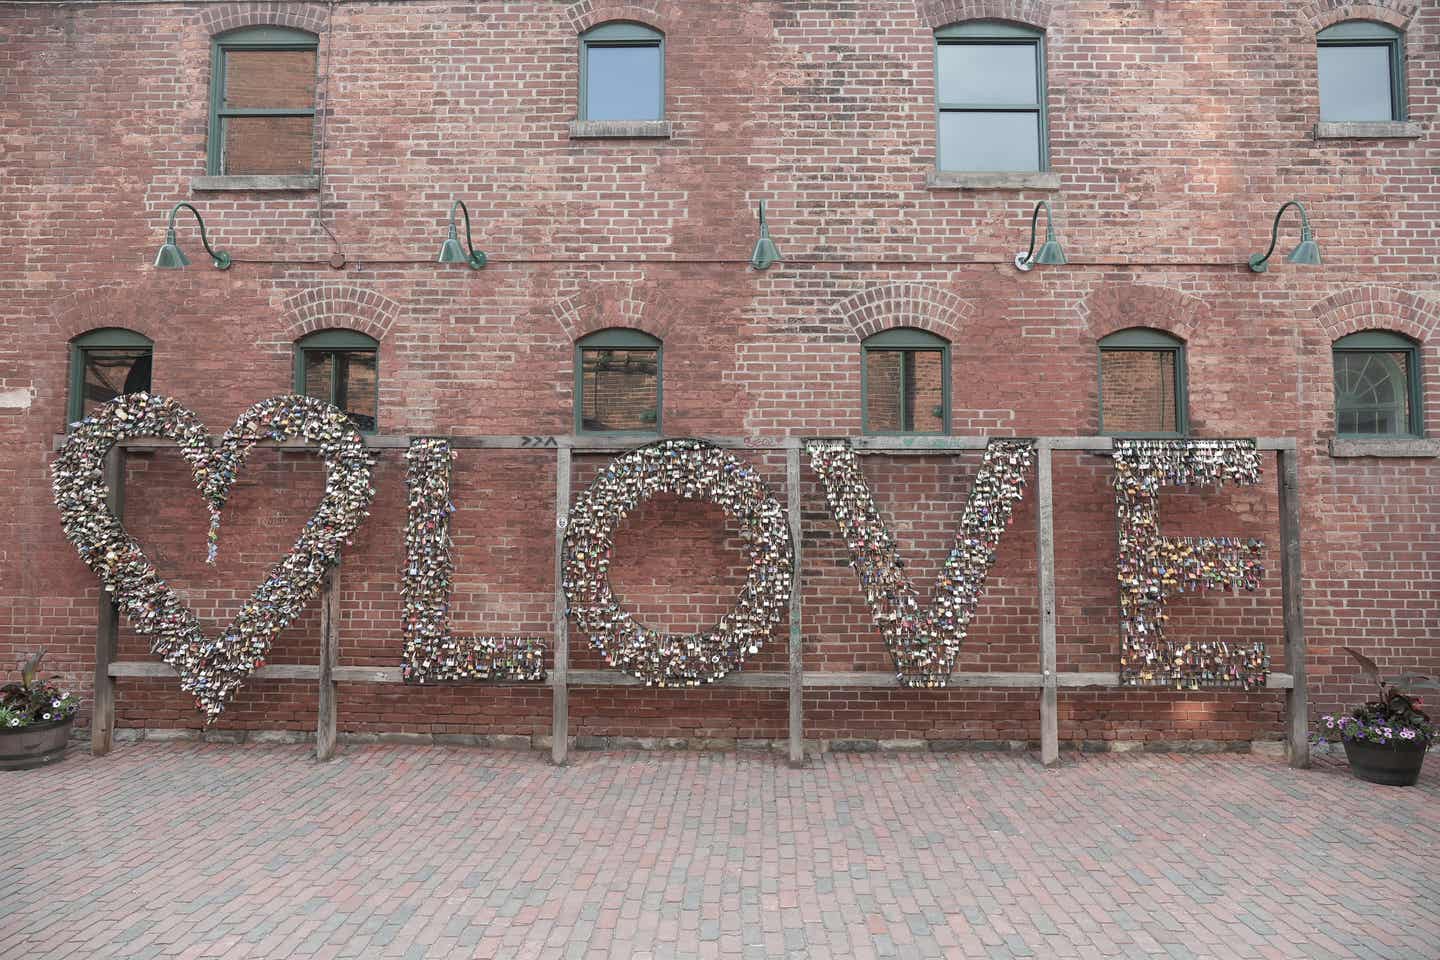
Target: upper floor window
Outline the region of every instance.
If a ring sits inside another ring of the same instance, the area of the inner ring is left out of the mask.
[[[316,332],[296,342],[295,367],[295,389],[297,393],[327,401],[344,411],[361,431],[370,432],[377,430],[378,410],[378,342],[366,335],[352,330],[335,329]]]
[[[153,343],[150,339],[136,332],[119,328],[104,328],[89,332],[73,339],[70,344],[70,379],[66,419],[70,422],[81,420],[99,406],[123,394],[151,391]]]
[[[1335,24],[1317,34],[1319,74],[1320,121],[1399,121],[1405,119],[1403,50],[1403,33],[1389,26],[1378,22],[1354,20]]]
[[[1186,403],[1185,360],[1183,343],[1169,334],[1149,328],[1130,328],[1104,337],[1099,341],[1100,433],[1109,435],[1182,436],[1189,430]]]
[[[875,434],[913,433],[942,434],[949,431],[949,343],[943,339],[922,329],[896,328],[872,335],[862,343],[862,403],[864,432]]]
[[[661,120],[664,116],[664,39],[661,33],[649,27],[629,22],[610,22],[593,27],[581,36],[579,119],[583,121],[628,120]]]
[[[207,166],[210,175],[307,175],[312,174],[315,108],[317,39],[313,34],[285,28],[265,27],[231,31],[214,38],[212,57],[211,103]]]
[[[971,21],[940,28],[935,33],[935,52],[938,119],[938,166],[941,171],[981,172],[998,171],[1042,171],[1048,168],[1047,127],[1045,109],[1045,67],[1043,33],[1027,27],[995,21]]]
[[[576,432],[632,432],[659,433],[662,390],[662,345],[659,339],[637,330],[616,328],[598,331],[580,339],[576,344],[575,425]]]
[[[1336,431],[1339,436],[1420,436],[1420,382],[1418,374],[1418,347],[1414,342],[1398,334],[1384,331],[1364,331],[1340,338],[1333,345]]]

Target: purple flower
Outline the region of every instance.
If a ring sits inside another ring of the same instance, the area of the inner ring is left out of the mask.
[[[1414,740],[1417,732],[1409,728],[1403,728],[1400,733],[1400,738],[1408,740]]]

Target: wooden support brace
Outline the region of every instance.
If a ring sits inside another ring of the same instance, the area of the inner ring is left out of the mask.
[[[571,450],[568,446],[556,449],[556,517],[554,571],[554,593],[553,668],[551,674],[552,701],[551,758],[554,765],[564,765],[568,758],[568,615],[563,579],[564,546],[567,518],[570,502]]]
[[[93,756],[104,756],[112,749],[115,724],[115,683],[110,674],[110,666],[118,654],[119,609],[112,596],[103,586],[99,590],[94,681],[94,700],[91,722],[91,751]],[[103,480],[107,488],[107,506],[118,519],[123,517],[125,471],[125,452],[118,446],[114,446],[107,453],[103,468]]]
[[[1052,460],[1052,446],[1048,440],[1041,438],[1037,443],[1037,548],[1042,689],[1040,710],[1041,742],[1041,760],[1044,765],[1051,766],[1059,763],[1056,593],[1055,588],[1055,553]]]
[[[316,759],[323,762],[333,758],[337,739],[337,689],[333,671],[338,657],[340,572],[338,564],[326,572],[322,582],[321,637],[318,677],[319,693],[317,716]]]
[[[1307,646],[1304,632],[1300,525],[1301,519],[1298,474],[1298,451],[1293,448],[1279,451],[1280,478],[1279,505],[1282,547],[1281,570],[1286,667],[1292,682],[1286,694],[1286,725],[1290,766],[1300,768],[1310,767],[1310,747],[1308,737],[1308,690],[1306,670]]]
[[[789,728],[788,761],[793,768],[804,764],[803,693],[802,581],[801,572],[802,548],[802,528],[800,499],[800,449],[792,448],[786,450],[788,518],[793,554],[793,568],[789,612]]]

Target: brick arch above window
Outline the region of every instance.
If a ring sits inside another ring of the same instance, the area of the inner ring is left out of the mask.
[[[918,11],[922,20],[933,29],[968,20],[999,20],[1023,24],[1043,29],[1049,25],[1052,14],[1052,0],[916,0]]]
[[[1335,293],[1315,305],[1314,314],[1327,339],[1332,343],[1346,335],[1367,330],[1385,330],[1403,334],[1420,344],[1430,341],[1440,329],[1440,303],[1398,289],[1374,285],[1354,287]]]
[[[627,328],[642,331],[663,341],[674,321],[675,311],[669,307],[667,298],[650,285],[619,282],[594,283],[559,301],[551,311],[552,316],[571,342],[597,331],[612,328]]]
[[[322,33],[326,20],[326,7],[321,4],[266,2],[254,3],[236,2],[203,6],[199,14],[202,27],[208,34],[213,35],[239,28],[267,26],[291,27],[317,34]]]
[[[67,342],[93,330],[107,328],[123,328],[143,335],[153,342],[160,338],[160,331],[154,322],[156,313],[147,297],[137,295],[136,289],[119,284],[106,284],[67,295],[55,304],[53,311],[56,335]]]
[[[1143,327],[1163,331],[1187,343],[1203,322],[1208,310],[1203,301],[1171,288],[1135,283],[1116,282],[1102,285],[1090,293],[1080,305],[1082,318],[1093,340],[1098,341],[1109,335],[1125,329]]]
[[[363,333],[377,341],[383,341],[399,314],[399,306],[395,301],[376,291],[349,285],[326,285],[304,289],[283,301],[281,314],[282,326],[279,338],[288,345],[320,330],[342,328]]]
[[[895,283],[866,288],[839,302],[834,309],[835,315],[853,330],[857,340],[862,340],[888,329],[900,327],[917,328],[934,334],[950,342],[955,342],[974,308],[970,302],[944,289],[924,283]]]
[[[1365,2],[1354,2],[1350,0],[1308,0],[1299,6],[1296,14],[1315,32],[1348,20],[1370,20],[1384,23],[1401,30],[1406,29],[1420,8],[1420,0],[1369,0]]]
[[[566,6],[566,12],[577,35],[585,32],[598,25],[612,21],[628,21],[638,23],[669,34],[679,21],[674,4],[665,0],[643,0],[628,2],[621,0],[575,0]]]

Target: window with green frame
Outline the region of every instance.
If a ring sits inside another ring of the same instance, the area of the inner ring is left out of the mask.
[[[1393,27],[1373,21],[1353,20],[1336,24],[1317,33],[1319,81],[1320,119],[1327,122],[1364,121],[1400,121],[1406,118],[1403,33]]]
[[[1148,328],[1131,328],[1108,335],[1099,341],[1099,366],[1100,432],[1107,435],[1167,437],[1184,436],[1188,431],[1185,350],[1183,342],[1164,332]]]
[[[1340,437],[1422,437],[1419,349],[1415,342],[1397,333],[1376,330],[1354,333],[1334,341],[1333,348],[1336,432]]]
[[[575,371],[575,429],[577,433],[613,432],[659,434],[661,430],[662,372],[662,342],[658,339],[638,330],[614,328],[592,333],[576,342]]]
[[[937,100],[937,165],[941,171],[985,172],[994,171],[1045,171],[1048,166],[1044,33],[1025,26],[997,21],[967,21],[935,30],[935,69]]]
[[[307,175],[312,174],[318,38],[304,31],[275,27],[255,27],[226,32],[215,37],[212,46],[212,70],[207,170],[210,175]]]
[[[949,343],[942,338],[920,329],[895,328],[872,335],[862,343],[861,391],[862,395],[862,430],[868,434],[944,434],[949,432]]]
[[[72,423],[82,419],[97,407],[123,394],[151,391],[153,344],[150,339],[136,332],[120,328],[95,329],[70,341],[69,380],[67,420]]]
[[[642,24],[618,21],[597,25],[580,36],[579,119],[593,121],[616,120],[663,120],[664,113],[664,36],[658,31]]]
[[[295,392],[330,402],[347,413],[359,429],[365,432],[375,432],[378,421],[378,342],[365,334],[349,330],[334,329],[316,332],[297,341],[295,352]]]

